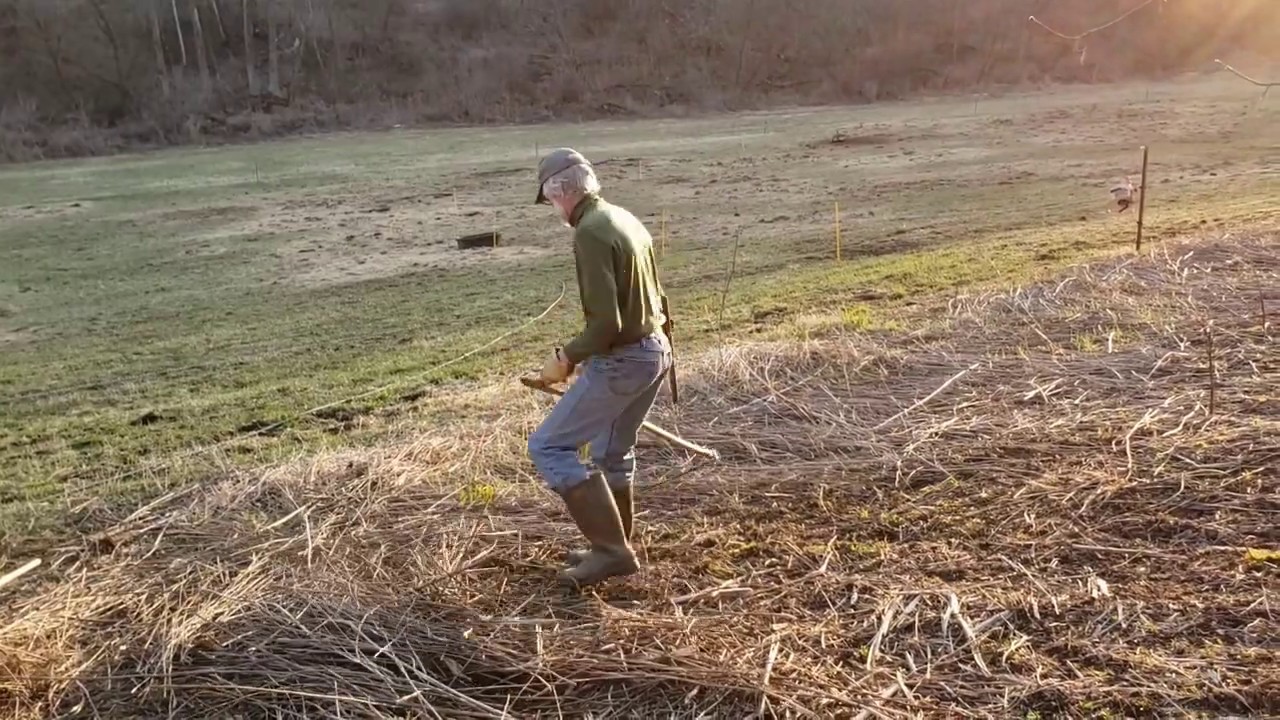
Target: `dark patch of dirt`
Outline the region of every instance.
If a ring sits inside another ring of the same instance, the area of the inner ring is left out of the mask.
[[[162,212],[158,215],[161,221],[182,223],[221,219],[235,219],[240,220],[255,213],[260,208],[256,206],[234,205],[222,205],[202,208],[186,208]]]
[[[137,427],[143,427],[152,425],[170,419],[159,412],[149,410],[131,421],[130,425]]]
[[[241,425],[236,428],[235,432],[242,434],[250,434],[274,437],[280,435],[288,426],[287,421],[274,421],[259,419]]]

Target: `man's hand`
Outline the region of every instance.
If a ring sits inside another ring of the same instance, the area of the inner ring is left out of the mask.
[[[545,382],[553,384],[562,382],[568,378],[571,373],[573,368],[571,363],[560,348],[555,348],[552,354],[544,363],[541,373],[541,377]]]

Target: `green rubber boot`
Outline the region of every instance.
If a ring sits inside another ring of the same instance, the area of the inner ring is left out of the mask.
[[[634,504],[632,486],[628,485],[621,489],[610,489],[622,523],[625,536],[629,544],[633,536],[633,520]],[[566,555],[566,563],[570,566],[577,566],[589,554],[590,550],[585,548],[571,550]]]
[[[629,544],[618,507],[603,475],[595,472],[585,481],[562,495],[565,505],[580,530],[590,543],[590,550],[583,555],[578,563],[560,573],[561,580],[581,586],[592,585],[612,577],[634,574],[640,568],[637,559]]]

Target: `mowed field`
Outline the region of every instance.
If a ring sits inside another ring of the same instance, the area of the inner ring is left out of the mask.
[[[6,535],[32,533],[65,498],[118,498],[127,501],[227,465],[264,464],[305,449],[375,441],[384,420],[428,403],[440,384],[519,373],[577,327],[579,313],[566,232],[545,207],[532,206],[536,153],[554,145],[573,145],[598,162],[607,196],[636,212],[665,241],[661,272],[674,297],[682,349],[695,350],[744,338],[801,338],[835,327],[898,331],[897,312],[924,299],[978,287],[1028,283],[1081,259],[1126,251],[1132,243],[1134,212],[1116,215],[1106,190],[1126,174],[1137,180],[1143,143],[1152,146],[1147,237],[1153,242],[1205,229],[1238,227],[1275,216],[1280,190],[1278,105],[1239,80],[1219,76],[1160,84],[1072,88],[1006,97],[962,97],[852,108],[742,114],[695,119],[336,135],[264,144],[0,168],[0,492]],[[544,321],[441,369],[437,367],[518,328],[549,306],[567,285],[567,296]],[[458,251],[454,237],[497,229],[505,244],[496,250]],[[840,206],[841,261],[834,260],[835,204]],[[721,302],[736,243],[740,245],[723,310]]]

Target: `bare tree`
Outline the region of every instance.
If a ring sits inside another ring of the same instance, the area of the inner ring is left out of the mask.
[[[1234,75],[1256,86],[1263,88],[1263,92],[1262,97],[1266,98],[1270,88],[1280,86],[1280,81],[1262,81],[1248,75],[1238,70],[1231,65],[1219,59],[1215,59],[1215,63],[1219,65]]]
[[[243,35],[244,49],[244,60],[248,93],[251,97],[257,95],[258,91],[255,72],[255,60],[252,41],[252,24],[250,12],[250,0],[242,0]]]
[[[279,64],[279,55],[274,6],[274,0],[264,0],[265,12],[267,18],[268,30],[267,40],[268,44],[268,93],[273,97],[278,98],[283,96],[280,85]]]
[[[111,83],[127,98],[131,93],[122,57],[121,43],[105,7],[104,0],[90,0],[89,4],[99,30],[107,42],[111,53],[114,75]]]
[[[229,111],[259,109],[263,103],[312,98],[320,125],[337,126],[368,113],[344,117],[343,109],[357,103],[376,114],[382,107],[410,105],[426,117],[454,121],[480,118],[533,119],[560,112],[585,113],[674,104],[709,107],[765,105],[779,100],[820,103],[883,99],[922,89],[1050,80],[1090,81],[1169,73],[1248,53],[1275,54],[1274,28],[1280,25],[1280,3],[1249,3],[1230,13],[1195,0],[718,0],[608,0],[237,0],[0,0],[0,103],[20,102],[31,109],[32,127],[55,129],[70,121],[111,125],[146,114],[161,141],[179,137],[192,108],[165,103],[187,64],[206,112],[215,100]],[[1229,71],[1266,91],[1276,85],[1228,67]],[[244,92],[218,94],[229,78]]]
[[[205,37],[198,6],[194,2],[191,7],[197,59],[201,82],[201,91],[202,97],[207,98],[212,94],[212,86],[205,42]]]
[[[52,22],[47,22],[43,16],[43,9],[39,7],[34,8],[31,18],[32,24],[36,30],[42,47],[49,63],[53,70],[57,87],[69,106],[76,103],[75,94],[72,89],[63,53],[63,36],[64,21],[55,4],[53,10],[57,15]]]
[[[225,45],[227,41],[227,35],[224,23],[222,17],[219,4],[219,0],[209,0],[209,4],[211,8],[216,28],[217,28],[220,41]]]
[[[152,0],[148,3],[152,36],[152,42],[157,74],[163,95],[167,98],[172,94],[168,69],[165,59],[165,54],[157,4],[160,0]]]
[[[1060,38],[1074,42],[1078,48],[1080,42],[1089,36],[1106,30],[1122,22],[1148,7],[1159,3],[1163,4],[1168,0],[1144,0],[1146,1],[1108,21],[1075,34],[1068,34],[1053,28],[1033,15],[1029,17],[1029,22],[1036,24],[1048,32]]]
[[[173,16],[175,34],[177,36],[179,45],[182,65],[185,67],[188,63],[188,57],[177,4],[177,0],[171,0],[171,5]]]
[[[328,66],[330,102],[334,109],[335,119],[337,115],[338,86],[337,79],[338,67],[340,59],[339,44],[334,17],[335,13],[335,5],[334,0],[327,0],[326,17],[330,41],[330,54]]]

